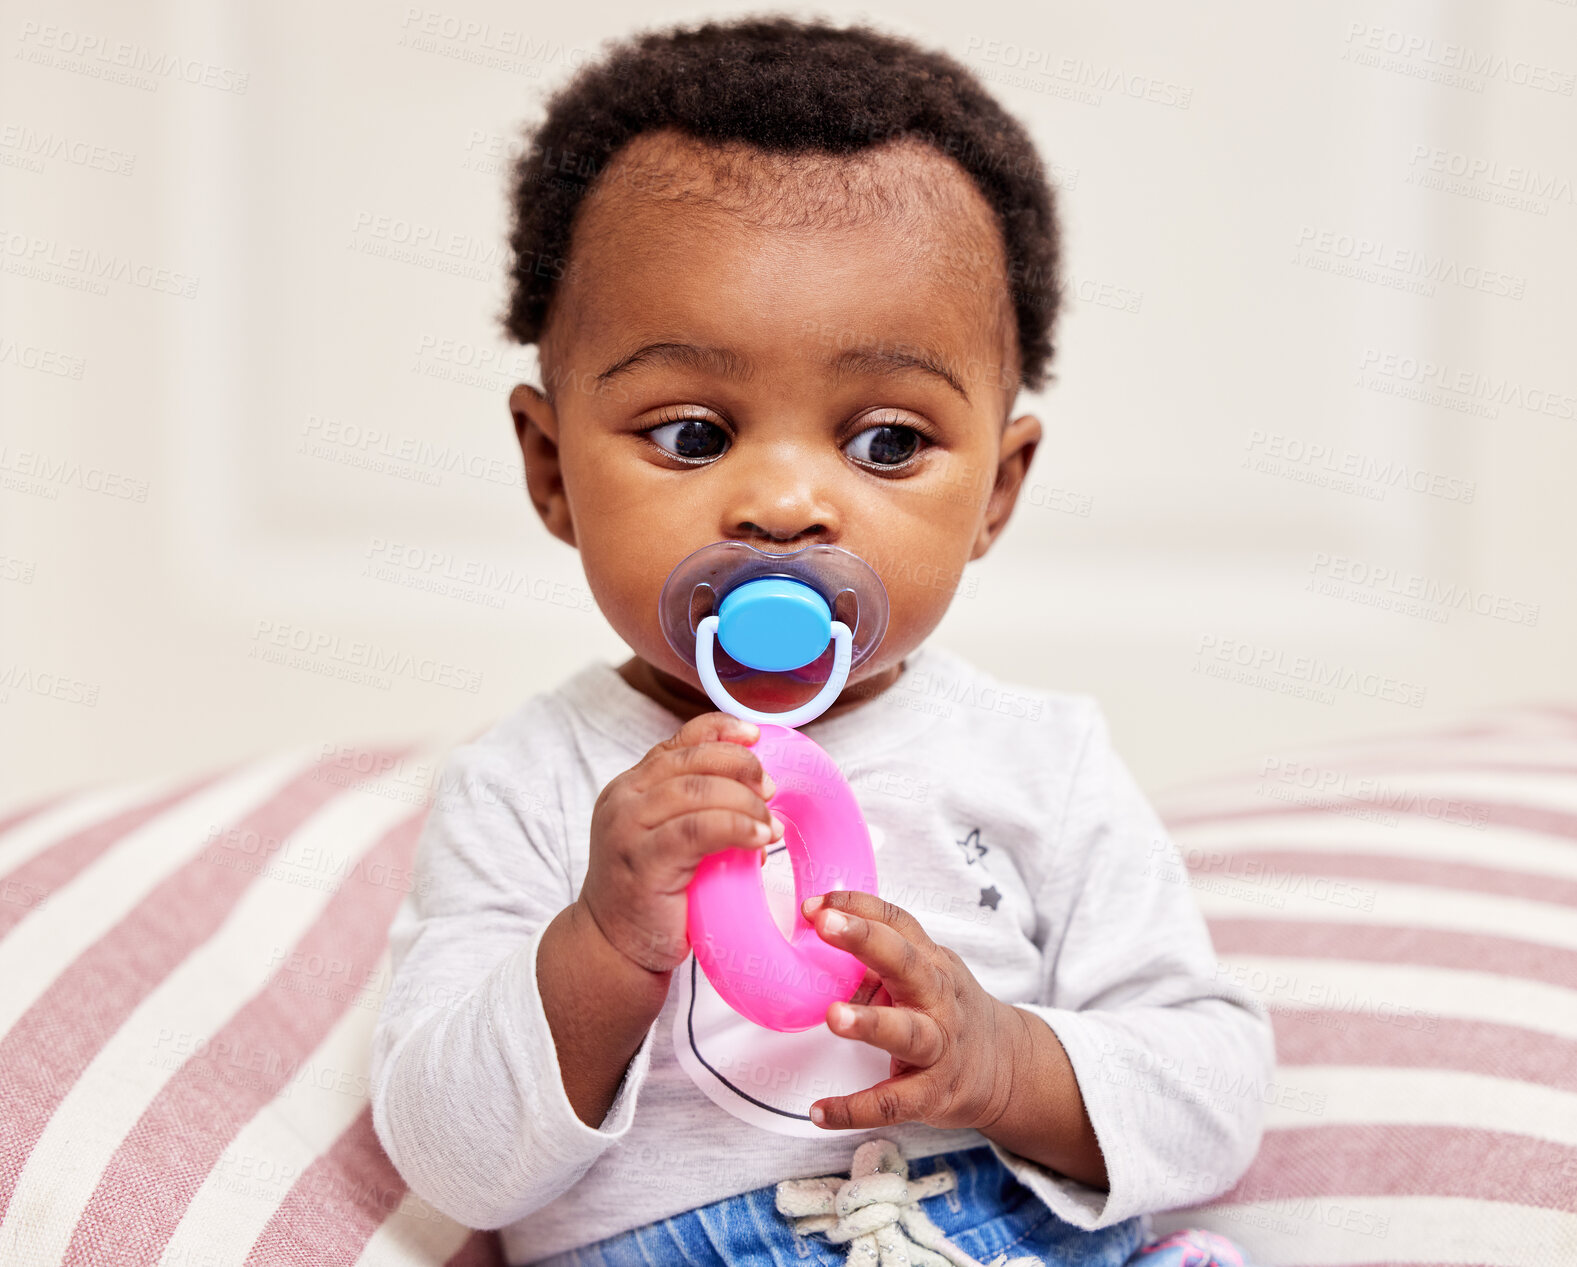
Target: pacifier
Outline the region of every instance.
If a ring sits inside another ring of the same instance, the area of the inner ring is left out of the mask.
[[[668,643],[681,658],[694,665],[708,695],[720,710],[755,722],[797,727],[817,717],[836,700],[853,668],[870,658],[886,629],[889,608],[884,585],[869,564],[850,551],[823,543],[788,553],[769,553],[742,541],[720,541],[696,550],[675,566],[659,597],[659,620]],[[823,657],[830,641],[834,659],[822,690],[799,707],[776,714],[753,709],[735,700],[722,678],[737,679],[754,672],[792,672],[808,668]],[[731,661],[722,675],[715,662],[718,645]]]
[[[659,596],[660,622],[673,651],[694,666],[708,696],[720,710],[757,723],[761,736],[750,746],[777,787],[767,805],[782,822],[795,882],[795,925],[787,938],[780,932],[769,908],[757,855],[752,848],[721,848],[703,857],[687,890],[688,935],[698,963],[720,997],[742,1017],[780,1032],[804,1030],[824,1021],[829,1003],[851,999],[864,980],[865,965],[853,955],[824,941],[801,912],[805,898],[839,888],[876,893],[877,879],[870,835],[852,790],[826,751],[794,728],[818,717],[838,698],[853,668],[871,656],[886,630],[888,606],[885,588],[873,569],[853,553],[824,543],[777,555],[739,541],[723,541],[695,550],[674,569]],[[803,674],[825,659],[830,644],[833,654],[827,680],[811,700],[778,714],[756,710],[737,701],[724,683],[758,672]],[[726,658],[722,671],[715,662],[720,650]]]

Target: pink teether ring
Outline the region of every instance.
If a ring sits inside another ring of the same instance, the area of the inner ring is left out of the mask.
[[[800,1031],[822,1023],[830,1003],[850,999],[863,981],[867,969],[855,956],[824,941],[800,911],[805,898],[840,888],[876,893],[877,881],[873,848],[853,792],[825,750],[798,731],[774,723],[760,723],[760,737],[751,747],[777,788],[767,805],[783,822],[795,883],[795,924],[791,935],[785,939],[769,910],[762,872],[755,850],[741,847],[720,849],[703,859],[688,888],[688,930],[696,959],[717,992],[736,1012],[755,1023],[782,1032]]]
[[[877,893],[877,877],[869,834],[854,794],[825,750],[792,728],[812,721],[836,701],[853,667],[872,656],[886,628],[888,605],[884,585],[868,563],[843,548],[821,543],[786,553],[766,552],[743,541],[714,542],[690,553],[671,573],[659,599],[659,620],[672,649],[695,668],[707,695],[719,709],[758,724],[761,733],[752,748],[777,787],[768,804],[785,826],[784,839],[793,868],[796,898],[793,930],[785,937],[769,909],[759,857],[750,847],[729,847],[707,854],[688,886],[687,931],[697,962],[723,1001],[748,1020],[785,1033],[820,1025],[831,1002],[850,1000],[864,980],[866,968],[855,956],[824,942],[800,910],[805,899],[839,888]],[[782,712],[764,713],[746,705],[731,692],[727,683],[753,671],[802,673],[831,647],[832,667],[815,698]],[[722,673],[714,661],[714,641],[728,653],[728,666]]]

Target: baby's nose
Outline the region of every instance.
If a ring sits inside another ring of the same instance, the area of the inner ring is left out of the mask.
[[[831,543],[831,534],[825,525],[818,523],[812,524],[801,530],[785,532],[774,531],[750,521],[738,524],[733,535],[761,549],[774,550],[780,547],[797,549],[806,545]]]
[[[738,499],[726,514],[722,525],[725,534],[767,551],[785,551],[820,544],[837,544],[841,533],[841,516],[829,502],[812,494],[781,487],[775,490],[758,486]]]
[[[814,469],[814,463],[797,454],[773,452],[737,468],[738,481],[726,492],[722,507],[721,533],[768,551],[796,549],[816,544],[837,544],[841,533],[841,515],[823,483],[824,473]]]

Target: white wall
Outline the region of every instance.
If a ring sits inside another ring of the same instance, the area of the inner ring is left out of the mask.
[[[857,11],[964,58],[1027,123],[1059,172],[1074,288],[1029,501],[936,636],[1009,678],[1097,693],[1143,782],[1155,789],[1321,737],[1413,729],[1486,703],[1573,698],[1577,447],[1577,98],[1577,4],[1547,0],[1501,5],[922,2]],[[0,468],[0,797],[13,800],[95,780],[203,768],[294,743],[464,735],[592,657],[627,654],[585,597],[577,556],[541,530],[520,488],[505,395],[535,359],[498,339],[507,145],[541,98],[606,38],[652,20],[649,5],[371,4],[7,3],[0,19]],[[454,572],[491,565],[521,582],[515,591],[434,592],[367,574],[379,540],[436,552]],[[1480,601],[1422,616],[1370,606],[1374,584],[1310,591],[1331,557]],[[367,684],[329,676],[358,639],[421,664],[443,660],[476,692],[401,671]],[[1267,689],[1197,671],[1231,640],[1284,669]],[[1307,481],[1318,463],[1254,466],[1278,445],[1369,468],[1348,490]],[[260,660],[266,632],[289,626],[331,645],[302,669]],[[1316,700],[1289,694],[1305,656],[1347,681]],[[455,251],[389,255],[390,240],[419,228]],[[1426,492],[1373,477],[1382,463],[1403,463]],[[1427,399],[1410,398],[1421,361],[1440,367]],[[1384,678],[1408,684],[1416,705],[1375,695]],[[1360,250],[1399,266],[1344,273]],[[426,464],[443,445],[464,457],[458,471]],[[731,10],[665,7],[663,20]]]

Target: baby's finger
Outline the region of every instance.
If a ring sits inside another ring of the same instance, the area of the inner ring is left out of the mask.
[[[894,1126],[903,1122],[923,1119],[927,1108],[922,1074],[906,1073],[885,1080],[865,1090],[847,1096],[831,1097],[817,1101],[810,1108],[811,1119],[816,1125],[829,1129],[868,1129]]]
[[[709,774],[682,774],[661,781],[647,791],[639,804],[636,820],[642,827],[653,829],[677,815],[710,808],[731,809],[767,824],[774,829],[773,840],[781,833],[763,798],[735,779]]]
[[[868,970],[857,991],[846,1001],[857,1006],[869,1003],[885,1004],[890,1002],[882,985],[880,977],[873,971]]]
[[[753,744],[760,737],[759,727],[754,723],[719,710],[699,715],[686,721],[674,735],[655,746],[652,751],[679,749],[711,741],[724,741],[739,744]]]
[[[671,817],[653,831],[653,840],[666,856],[690,871],[708,854],[727,847],[764,848],[771,840],[772,827],[761,820],[732,809],[707,808]]]
[[[697,745],[656,753],[647,763],[638,780],[643,789],[652,787],[662,780],[690,774],[712,774],[730,778],[759,792],[763,799],[769,798],[776,789],[755,753],[741,744],[721,741],[708,741]]]
[[[823,906],[815,909],[808,918],[824,940],[850,953],[878,974],[891,996],[927,1008],[939,999],[943,983],[932,958],[890,925]]]
[[[826,1017],[829,1028],[841,1037],[859,1040],[886,1051],[908,1065],[928,1068],[942,1058],[945,1042],[941,1028],[930,1015],[912,1008],[866,1005],[858,1006],[847,1002],[831,1004]]]
[[[838,889],[806,899],[803,909],[807,919],[814,919],[814,912],[824,907],[840,911],[848,916],[856,916],[890,926],[902,936],[922,949],[932,949],[935,944],[918,920],[907,910],[874,894],[857,890]]]

